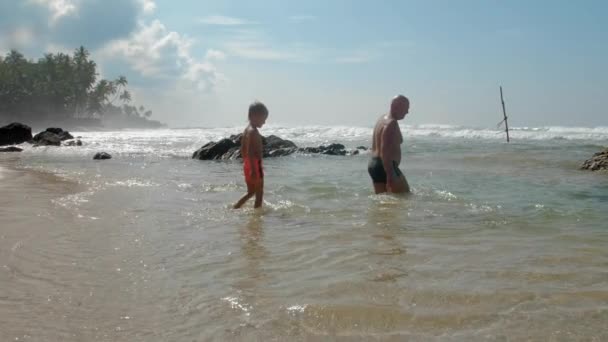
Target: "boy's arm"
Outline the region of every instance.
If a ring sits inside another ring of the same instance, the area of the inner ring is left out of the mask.
[[[248,156],[251,166],[252,164],[251,173],[253,179],[259,179],[261,175],[259,173],[259,168],[254,166],[256,165],[255,160],[257,159],[261,159],[262,155],[261,148],[261,136],[257,130],[252,130],[248,136],[248,140],[247,142],[249,151]]]

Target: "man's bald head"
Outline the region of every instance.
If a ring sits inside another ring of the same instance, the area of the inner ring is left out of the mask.
[[[404,118],[409,111],[410,102],[408,98],[402,95],[398,95],[393,98],[391,104],[391,108],[390,113],[393,118],[399,120]]]

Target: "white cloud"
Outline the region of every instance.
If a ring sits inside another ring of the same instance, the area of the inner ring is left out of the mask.
[[[301,62],[309,59],[311,53],[315,49],[306,47],[300,44],[291,43],[281,46],[272,42],[263,31],[247,29],[247,30],[242,29],[234,31],[234,35],[222,44],[222,48],[227,52],[228,56],[238,57],[246,59],[268,61],[297,61]]]
[[[208,25],[229,26],[233,26],[250,25],[255,23],[250,21],[239,18],[219,15],[212,15],[199,19],[200,23]]]
[[[128,38],[111,41],[98,52],[102,57],[107,59],[122,58],[143,76],[172,79],[179,78],[192,82],[201,90],[210,90],[224,78],[218,73],[211,61],[220,60],[224,56],[222,52],[217,50],[209,50],[204,58],[198,60],[192,56],[191,49],[194,41],[174,31],[170,31],[157,19],[148,24],[140,23],[139,29]]]
[[[225,55],[222,51],[211,49],[209,49],[206,54],[205,58],[208,60],[216,60],[220,61],[225,59]]]
[[[249,41],[236,40],[225,43],[224,46],[231,55],[248,59],[273,61],[284,60],[290,60],[294,59],[298,56],[291,52],[277,49],[267,45],[263,42]]]
[[[287,18],[292,22],[297,23],[301,23],[306,22],[313,21],[317,20],[317,17],[312,15],[294,15]]]
[[[77,8],[75,1],[71,0],[32,0],[33,2],[47,7],[51,13],[50,23],[51,25],[57,22],[61,18],[72,14],[76,12]]]
[[[365,51],[357,51],[350,54],[341,56],[336,58],[335,60],[337,63],[344,64],[356,64],[365,63],[371,61],[374,57],[374,56],[371,52]]]
[[[138,0],[142,8],[144,14],[150,14],[154,12],[156,8],[156,3],[152,0]]]

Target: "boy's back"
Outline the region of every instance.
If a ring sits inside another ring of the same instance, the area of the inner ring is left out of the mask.
[[[262,159],[262,152],[263,148],[262,143],[262,138],[257,128],[253,127],[250,125],[243,131],[243,136],[241,140],[241,154],[244,159],[247,158]]]

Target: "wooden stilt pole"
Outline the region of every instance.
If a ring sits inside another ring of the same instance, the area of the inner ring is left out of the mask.
[[[502,86],[500,86],[500,90],[501,102],[503,111],[505,127],[506,134],[507,138],[507,142],[510,142],[509,131],[508,122],[508,118],[506,113],[505,104],[503,96],[503,93]]]

